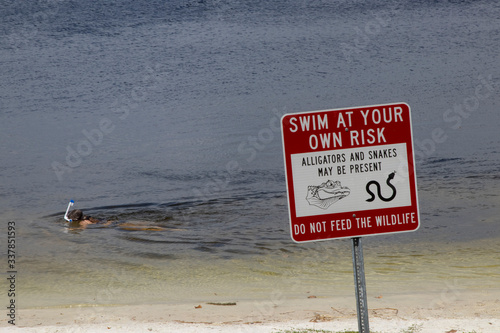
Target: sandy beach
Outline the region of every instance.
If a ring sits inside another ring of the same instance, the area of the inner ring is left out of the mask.
[[[213,303],[207,302],[192,303],[94,307],[74,307],[19,310],[15,326],[9,325],[6,319],[2,319],[0,332],[187,332],[284,332],[288,330],[323,330],[330,332],[357,331],[357,321],[353,297],[324,298],[311,295],[303,299],[286,299],[241,301]],[[500,332],[500,292],[496,291],[478,293],[468,292],[413,295],[383,295],[369,298],[370,331],[375,332],[418,332],[425,333]]]

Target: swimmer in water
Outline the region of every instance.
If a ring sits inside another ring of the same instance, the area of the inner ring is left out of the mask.
[[[98,224],[101,226],[109,226],[114,221],[106,221],[104,222],[100,220],[90,216],[84,215],[82,211],[77,209],[68,213],[66,217],[72,221],[70,222],[78,223],[78,228],[73,229],[85,229],[89,225],[94,224]],[[147,222],[139,221],[134,222],[117,223],[117,227],[123,230],[134,231],[162,231],[166,229]]]
[[[84,215],[80,209],[69,211],[70,207],[75,203],[71,200],[66,211],[64,218],[67,222],[74,223],[70,227],[71,230],[85,229],[89,225],[94,224],[98,224],[101,226],[108,226],[114,221],[100,221],[100,220],[90,216]],[[160,231],[165,230],[165,228],[145,221],[137,221],[133,222],[118,223],[117,225],[120,229],[132,231]],[[74,228],[77,223],[78,227]]]
[[[76,209],[68,213],[67,217],[73,221],[78,222],[80,226],[86,226],[90,224],[95,224],[100,222],[99,220],[90,216],[88,216],[84,215],[82,211],[78,209]],[[109,221],[105,223],[104,224],[104,225],[108,225],[112,222]]]

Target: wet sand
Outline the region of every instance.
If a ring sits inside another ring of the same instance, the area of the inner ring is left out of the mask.
[[[96,307],[78,307],[31,309],[20,309],[16,319],[16,328],[8,324],[5,318],[1,322],[0,332],[197,332],[280,332],[290,329],[320,329],[334,332],[348,330],[357,330],[357,322],[354,295],[331,298],[310,295],[301,299],[288,299],[270,296],[269,300],[235,300],[208,303],[203,301],[186,303]],[[369,296],[368,300],[371,332],[397,332],[413,328],[415,332],[425,333],[466,332],[500,332],[500,289],[477,292],[468,291],[459,293],[447,292],[428,294],[402,294]]]

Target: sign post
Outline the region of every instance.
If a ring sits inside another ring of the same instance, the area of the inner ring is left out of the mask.
[[[410,109],[406,103],[389,104],[287,114],[281,120],[291,237],[297,243],[344,238],[351,238],[360,332],[369,332],[363,257],[360,237],[414,231],[419,228],[419,217]]]
[[[358,329],[359,333],[369,333],[369,327],[368,310],[364,266],[363,251],[362,247],[361,238],[357,237],[352,238],[352,244],[353,266],[356,300],[357,311],[358,317]]]

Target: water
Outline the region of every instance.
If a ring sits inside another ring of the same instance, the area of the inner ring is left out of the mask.
[[[349,241],[334,241],[297,245],[290,240],[280,133],[276,122],[283,113],[405,101],[412,109],[422,227],[414,233],[366,238],[365,257],[369,290],[402,292],[409,291],[440,291],[451,276],[457,278],[460,288],[482,290],[499,285],[498,260],[500,171],[499,46],[500,7],[495,1],[397,2],[374,4],[364,1],[178,1],[155,1],[68,1],[4,2],[0,27],[0,147],[2,176],[0,210],[2,225],[15,220],[18,234],[19,305],[24,307],[173,302],[206,299],[261,299],[277,291],[292,297],[312,292],[352,294],[352,272]],[[66,225],[62,217],[70,198],[88,214],[115,221],[109,226],[91,226],[83,230]],[[166,229],[160,232],[123,230],[119,223],[144,222]]]

